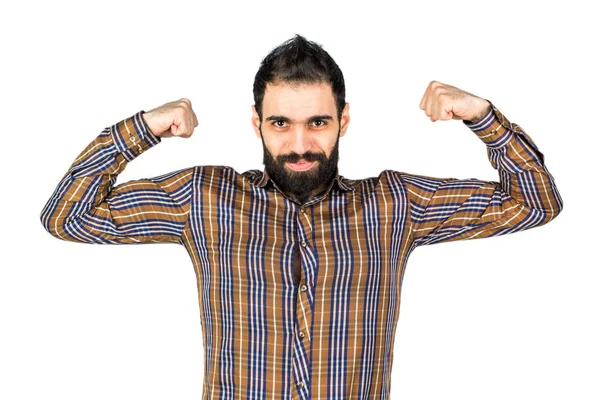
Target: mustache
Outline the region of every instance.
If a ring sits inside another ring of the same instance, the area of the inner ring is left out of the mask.
[[[282,155],[277,158],[282,163],[288,162],[293,163],[303,160],[308,162],[319,161],[323,162],[327,159],[323,155],[319,154],[311,153],[307,153],[301,156],[297,154]]]

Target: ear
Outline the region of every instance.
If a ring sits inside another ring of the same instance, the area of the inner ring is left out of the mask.
[[[259,139],[261,138],[260,129],[260,119],[258,114],[255,108],[255,105],[252,105],[252,114],[251,123],[256,135]]]
[[[349,108],[349,104],[350,103],[346,102],[341,116],[340,125],[340,137],[344,136],[347,130],[350,121]]]

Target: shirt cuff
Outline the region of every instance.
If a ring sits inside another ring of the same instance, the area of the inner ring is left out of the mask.
[[[147,126],[142,116],[145,112],[144,110],[139,110],[136,114],[117,123],[111,126],[110,131],[116,147],[119,152],[123,152],[131,150],[139,154],[148,149],[161,142],[161,138],[154,135]]]
[[[523,139],[537,155],[542,163],[544,163],[544,155],[539,149],[530,136],[516,123],[512,123],[490,102],[491,107],[487,114],[479,120],[474,122],[463,120],[463,123],[473,131],[489,148],[494,149],[500,148],[505,145],[516,135]]]
[[[469,121],[463,120],[463,123],[483,141],[489,148],[499,148],[503,146],[509,141],[513,134],[514,127],[494,105],[493,103],[486,99],[490,104],[491,106],[486,114],[480,119],[476,121]]]

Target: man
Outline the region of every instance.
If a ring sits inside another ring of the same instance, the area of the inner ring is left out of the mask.
[[[75,242],[118,244],[170,242],[184,246],[192,260],[197,279],[205,355],[203,398],[248,399],[383,399],[389,397],[395,331],[399,314],[401,286],[408,255],[419,245],[498,236],[540,226],[554,219],[564,206],[542,154],[521,127],[508,121],[491,102],[449,85],[431,81],[419,106],[432,121],[459,119],[485,143],[491,165],[499,171],[499,183],[472,179],[438,178],[387,170],[372,178],[349,180],[338,174],[338,140],[345,135],[350,121],[342,71],[322,47],[298,35],[273,50],[263,61],[255,77],[252,126],[263,144],[265,171],[253,170],[240,173],[228,166],[196,166],[149,178],[113,185],[128,162],[169,136],[190,137],[198,123],[190,101],[182,99],[136,114],[103,130],[76,158],[41,212],[41,223],[54,237]]]

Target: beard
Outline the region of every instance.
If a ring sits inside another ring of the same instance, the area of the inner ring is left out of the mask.
[[[325,183],[331,181],[335,176],[336,171],[339,158],[339,137],[340,131],[338,128],[338,136],[328,159],[323,153],[312,153],[308,152],[301,155],[294,153],[273,157],[272,153],[266,148],[262,134],[262,130],[259,126],[263,148],[263,162],[265,169],[269,176],[284,193],[289,194],[296,198],[301,203],[306,202],[313,191],[320,187]],[[294,171],[285,166],[285,162],[295,163],[301,159],[310,162],[319,161],[308,170],[304,171]]]

